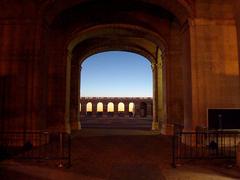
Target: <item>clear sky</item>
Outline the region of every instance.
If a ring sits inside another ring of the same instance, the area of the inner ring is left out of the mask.
[[[89,57],[82,63],[81,78],[81,96],[84,97],[152,97],[152,74],[151,65],[149,61],[144,57],[140,55],[133,53],[121,51],[109,51],[96,54]]]

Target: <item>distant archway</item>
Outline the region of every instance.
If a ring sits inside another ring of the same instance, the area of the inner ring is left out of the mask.
[[[147,104],[145,102],[141,102],[140,105],[140,116],[142,117],[146,117],[147,115]]]
[[[153,116],[152,129],[157,129],[165,127],[159,124],[165,124],[167,119],[167,113],[166,109],[167,103],[166,97],[164,97],[164,93],[166,93],[166,68],[162,68],[165,66],[165,62],[167,61],[168,47],[167,41],[163,38],[162,34],[146,26],[138,24],[133,25],[130,23],[125,23],[121,22],[123,23],[102,24],[90,27],[86,29],[82,29],[76,30],[73,36],[68,42],[68,58],[67,69],[71,69],[67,74],[66,83],[67,81],[66,98],[74,93],[70,93],[71,89],[75,91],[77,88],[79,93],[79,89],[76,85],[76,88],[69,88],[71,80],[70,81],[71,77],[76,77],[79,73],[75,68],[85,60],[89,56],[99,52],[115,50],[120,51],[127,51],[134,52],[146,57],[150,61],[152,65],[153,75],[153,86],[154,90],[153,99]],[[170,13],[166,20],[172,20],[172,14]],[[68,115],[70,111],[67,107],[71,106],[66,105],[66,114]],[[66,100],[66,104],[71,103],[69,101],[69,100]],[[178,29],[178,24],[175,24],[177,27]],[[167,24],[163,24],[164,27]],[[69,120],[66,118],[66,122]]]
[[[130,102],[129,105],[129,110],[128,108],[129,114],[130,115],[128,116],[133,117],[135,113],[135,104],[132,102]]]
[[[103,104],[104,103],[101,102],[97,103],[97,112],[103,112]]]
[[[119,102],[121,103],[118,103],[118,112],[124,112],[125,110],[125,106],[123,102]]]
[[[112,112],[113,114],[114,110],[114,104],[111,102],[109,102],[107,106],[107,112]]]
[[[100,117],[103,115],[103,103],[102,102],[98,102],[97,105],[97,116]]]
[[[114,108],[114,104],[115,103],[109,102],[107,106],[107,108],[108,116],[109,116],[113,117],[115,109]]]
[[[91,102],[88,102],[86,106],[86,112],[87,116],[91,116],[92,115],[93,107]]]

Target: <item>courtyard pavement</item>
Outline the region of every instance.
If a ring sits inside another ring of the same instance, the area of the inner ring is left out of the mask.
[[[7,179],[27,179],[31,180],[54,179],[60,180],[65,179],[69,180],[74,179],[83,179],[89,180],[93,179],[126,180],[211,180],[215,180],[240,179],[240,170],[234,166],[230,166],[229,162],[217,161],[193,161],[183,162],[178,168],[172,168],[171,163],[171,137],[163,136],[156,131],[132,130],[95,129],[85,129],[78,132],[74,132],[72,136],[72,166],[69,168],[58,168],[55,162],[32,162],[8,160],[0,163],[0,179],[4,180]]]

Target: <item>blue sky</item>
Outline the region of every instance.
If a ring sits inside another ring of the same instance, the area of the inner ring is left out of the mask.
[[[84,97],[152,97],[152,74],[151,65],[149,61],[144,57],[137,54],[128,52],[120,51],[109,51],[96,54],[89,57],[82,63],[81,78],[81,96]]]

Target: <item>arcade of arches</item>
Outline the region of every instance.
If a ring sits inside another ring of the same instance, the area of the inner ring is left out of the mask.
[[[3,0],[0,6],[0,99],[0,131],[15,130],[63,130],[69,132],[80,128],[81,117],[79,111],[79,76],[81,63],[88,57],[99,52],[114,50],[132,51],[146,57],[151,62],[153,71],[153,116],[152,129],[160,130],[164,134],[170,134],[174,123],[183,125],[185,130],[193,130],[197,126],[208,126],[207,113],[207,108],[240,108],[240,76],[239,72],[240,32],[240,4],[239,0],[125,0],[73,0],[69,1],[63,0],[39,0],[33,1]]]
[[[153,119],[152,112],[153,107],[152,104],[152,98],[143,98],[137,97],[133,98],[125,97],[81,97],[80,100],[80,109],[79,107],[80,112],[81,128],[88,127],[92,127],[97,128],[95,127],[110,128],[146,128],[150,129],[152,124],[152,117]],[[77,126],[73,124],[72,126]]]

